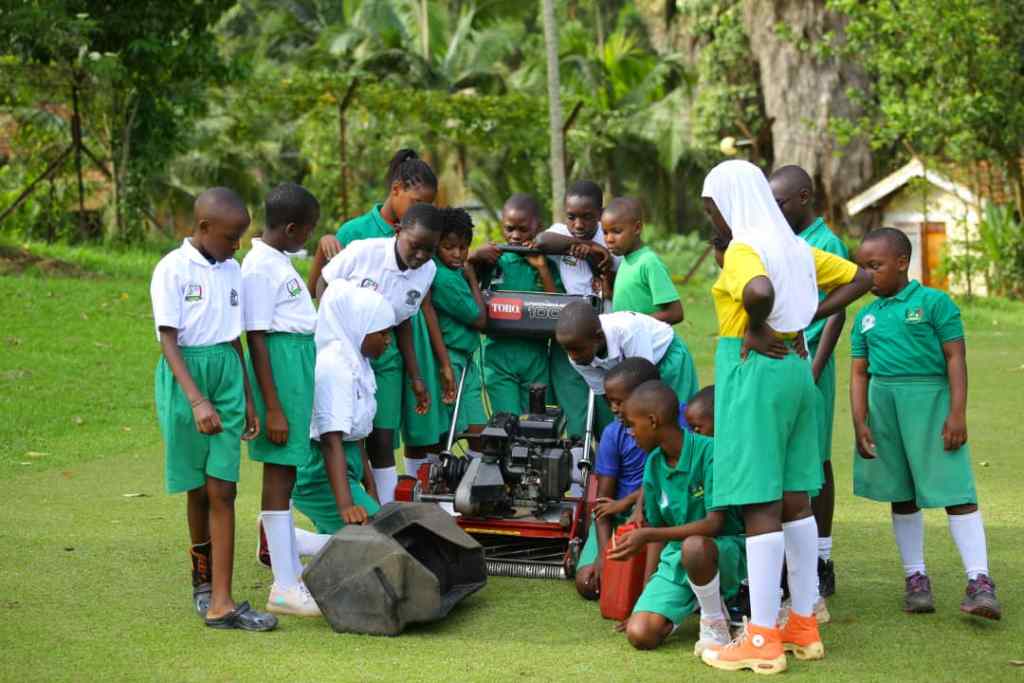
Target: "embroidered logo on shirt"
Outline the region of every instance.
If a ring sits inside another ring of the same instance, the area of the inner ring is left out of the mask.
[[[237,307],[239,304],[239,297],[238,293],[235,289],[231,289],[230,296],[230,305],[233,307]]]
[[[578,264],[578,260],[572,256],[566,255],[562,257],[564,265],[571,266],[575,266]]]
[[[360,288],[367,288],[371,289],[375,291],[378,289],[378,285],[373,279],[369,278],[364,278],[360,283]]]
[[[302,291],[302,288],[300,283],[297,278],[293,278],[286,283],[286,287],[288,292],[291,297],[299,296]]]
[[[689,491],[690,497],[695,498],[702,498],[704,495],[704,488],[702,484],[698,484],[690,487]]]
[[[203,294],[202,286],[199,284],[188,284],[185,289],[184,298],[185,302],[196,302],[202,300]]]
[[[415,306],[422,295],[420,291],[414,290],[408,290],[406,296],[406,305],[411,307]]]
[[[865,333],[872,329],[875,325],[875,316],[871,314],[867,314],[862,320],[861,329],[861,333]]]
[[[905,323],[915,323],[922,322],[924,319],[923,309],[919,307],[912,309],[908,308],[905,315]]]

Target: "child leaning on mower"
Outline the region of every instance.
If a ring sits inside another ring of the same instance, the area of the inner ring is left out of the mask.
[[[320,616],[320,611],[301,579],[302,566],[294,542],[294,521],[289,503],[296,476],[296,467],[307,460],[309,452],[309,427],[313,403],[313,382],[316,351],[313,337],[317,313],[309,293],[288,254],[300,250],[311,235],[319,219],[319,203],[305,188],[288,182],[271,190],[265,201],[266,224],[261,239],[255,238],[242,264],[242,292],[249,356],[248,369],[256,411],[264,430],[249,446],[249,458],[264,464],[260,524],[266,538],[274,580],[267,603],[268,611],[299,616]]]
[[[240,464],[240,441],[253,439],[260,433],[239,339],[242,328],[241,275],[238,263],[232,257],[251,221],[241,197],[227,188],[212,188],[196,198],[194,234],[157,264],[150,285],[154,320],[162,354],[156,370],[155,402],[165,446],[166,488],[171,493],[187,491],[194,607],[209,627],[265,631],[275,628],[278,621],[273,615],[254,611],[247,602],[236,604],[231,597],[234,551],[234,503]]]
[[[905,571],[904,611],[914,613],[935,611],[930,582],[925,570],[923,508],[945,507],[951,532],[967,574],[966,594],[961,604],[962,612],[991,619],[1001,619],[1001,610],[989,572],[985,533],[978,506],[967,440],[966,415],[967,375],[963,326],[959,310],[946,293],[907,280],[912,246],[903,231],[883,227],[867,234],[858,252],[858,262],[873,276],[873,292],[878,298],[859,312],[852,330],[851,400],[858,454],[854,464],[854,494],[891,505],[893,530]]]
[[[647,526],[623,534],[609,553],[609,559],[625,559],[642,551],[647,543],[663,546],[656,571],[651,575],[625,627],[630,644],[639,649],[655,649],[677,628],[687,615],[700,609],[700,635],[693,652],[699,656],[707,646],[730,643],[730,630],[725,601],[736,594],[746,574],[743,524],[733,508],[708,508],[712,497],[714,440],[682,429],[678,423],[678,397],[665,383],[655,380],[640,385],[625,403],[625,422],[640,448],[649,453],[643,476],[643,503]]]

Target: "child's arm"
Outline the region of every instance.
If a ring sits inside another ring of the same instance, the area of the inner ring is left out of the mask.
[[[364,524],[369,518],[367,511],[361,506],[354,504],[348,479],[348,468],[340,432],[329,432],[321,436],[321,449],[324,460],[325,469],[336,503],[339,514],[346,524]]]
[[[611,497],[614,491],[613,487],[608,496],[602,496],[600,484],[602,477],[598,475],[599,488],[598,492],[599,496],[595,501],[594,514],[599,519],[606,516],[611,516],[624,513],[634,508],[642,498],[642,487],[639,487],[634,491],[618,501]]]
[[[399,324],[395,329],[398,348],[403,358],[407,375],[410,379],[411,388],[416,398],[416,412],[422,415],[427,413],[430,407],[430,396],[420,372],[418,361],[415,355],[410,321],[407,319]]]
[[[651,317],[666,323],[670,325],[674,325],[682,322],[684,318],[684,313],[681,301],[678,300],[662,304],[658,310],[650,314]]]
[[[742,303],[749,317],[748,325],[741,348],[741,357],[745,359],[751,350],[769,357],[779,359],[784,358],[789,350],[766,322],[774,303],[774,289],[769,278],[765,276],[758,276],[751,279],[742,289]]]
[[[308,288],[310,292],[314,293],[314,297],[318,299],[322,291],[319,287],[321,273],[326,263],[342,251],[343,247],[335,235],[331,234],[326,234],[319,241],[312,262],[308,278]]]
[[[242,373],[246,407],[245,430],[241,438],[244,441],[249,441],[254,439],[258,436],[260,429],[259,421],[256,413],[250,384],[248,374],[245,369],[244,354],[241,343],[240,338],[236,338],[231,343],[238,356],[240,364],[240,369]]]
[[[374,477],[372,475],[372,467],[369,461],[365,443],[365,440],[359,440],[359,446],[363,468],[363,485],[370,496],[379,502],[379,498]]]
[[[421,304],[421,309],[423,313],[434,354],[438,360],[440,376],[442,387],[443,403],[450,404],[454,402],[457,387],[449,356],[432,302],[431,294],[428,290]]]
[[[264,426],[269,440],[274,444],[283,445],[288,441],[289,431],[289,425],[283,412],[277,392],[266,342],[267,332],[252,330],[247,333],[248,345],[255,376],[260,387],[266,408],[266,422]]]
[[[595,507],[594,531],[597,533],[598,549],[597,557],[594,563],[594,571],[599,577],[603,563],[603,550],[607,545],[611,537],[612,532],[611,517],[607,515],[598,515]],[[603,475],[597,475],[597,500],[599,505],[601,501],[609,501],[614,494],[617,484],[617,478]]]
[[[540,279],[544,291],[548,293],[556,293],[557,289],[554,279],[549,266],[547,257],[543,255],[533,255],[524,257],[528,264],[536,270]]]
[[[869,376],[867,371],[868,365],[867,358],[861,357],[852,358],[850,386],[851,409],[854,425],[855,438],[858,450],[861,456],[867,459],[874,459],[877,455],[875,444],[868,422],[868,390]]]
[[[670,325],[681,323],[684,319],[684,309],[677,289],[665,264],[651,253],[651,258],[647,258],[641,265],[642,270],[641,274],[644,280],[652,302],[658,308],[651,316]]]
[[[465,267],[462,272],[469,286],[474,301],[477,307],[479,312],[477,317],[471,325],[472,328],[482,332],[486,329],[487,321],[487,309],[483,299],[479,281],[476,271],[473,267]]]
[[[829,292],[825,299],[821,301],[812,320],[818,320],[829,317],[845,309],[848,305],[861,297],[869,291],[873,284],[872,275],[862,268],[858,268],[855,277],[851,282],[837,286]]]
[[[654,542],[660,542],[682,541],[691,536],[715,537],[720,533],[724,525],[725,515],[725,510],[714,510],[708,512],[703,519],[680,526],[668,527],[649,526],[628,532],[617,539],[615,547],[609,551],[608,559],[622,560],[627,559],[641,551],[646,544]]]
[[[966,414],[967,376],[965,343],[963,339],[943,343],[942,347],[946,362],[950,391],[950,406],[949,413],[943,426],[942,432],[945,450],[952,451],[959,449],[967,440]]]
[[[221,418],[208,398],[202,395],[188,369],[178,344],[178,329],[163,326],[159,328],[161,349],[176,381],[182,389],[191,406],[195,423],[198,431],[203,434],[213,435],[222,432]]]
[[[830,317],[826,323],[819,338],[818,346],[815,357],[812,362],[812,371],[815,382],[817,382],[824,368],[834,351],[842,332],[846,317],[845,309]]]

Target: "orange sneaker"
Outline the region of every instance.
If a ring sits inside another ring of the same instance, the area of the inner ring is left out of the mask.
[[[758,674],[770,674],[781,673],[787,669],[787,659],[782,644],[781,634],[779,629],[762,627],[745,622],[743,631],[730,644],[722,646],[712,645],[703,650],[701,657],[703,662],[714,668],[731,671],[749,669]]]
[[[820,636],[817,619],[814,615],[804,616],[790,610],[788,619],[785,625],[781,630],[781,639],[783,648],[787,652],[792,652],[799,660],[814,660],[824,658],[825,652]]]

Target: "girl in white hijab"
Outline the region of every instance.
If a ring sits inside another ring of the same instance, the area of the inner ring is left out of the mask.
[[[799,659],[821,659],[824,653],[813,608],[817,599],[817,529],[807,493],[820,489],[822,472],[817,433],[817,396],[808,360],[797,353],[794,339],[814,319],[834,314],[870,289],[871,277],[846,260],[814,249],[794,235],[775,202],[763,171],[747,161],[734,160],[721,163],[705,177],[703,201],[716,231],[712,242],[722,255],[722,273],[711,289],[719,322],[719,340],[715,358],[716,385],[714,487],[709,509],[735,505],[742,508],[747,533],[746,552],[752,615],[745,633],[725,646],[718,637],[703,650],[702,659],[711,666],[728,670],[753,669],[761,673],[783,671],[787,665],[785,651],[793,651]],[[780,610],[779,582],[785,555],[792,605],[783,628],[776,628]],[[818,305],[818,287],[832,292]],[[722,632],[708,623],[708,635]]]
[[[298,469],[293,498],[294,505],[312,520],[321,534],[333,534],[344,524],[363,524],[379,509],[373,477],[361,441],[371,432],[376,411],[376,383],[370,360],[380,356],[391,341],[390,329],[395,325],[394,310],[380,294],[344,280],[337,280],[331,283],[321,298],[315,340],[317,348],[313,416],[310,430],[314,445],[309,462]],[[311,534],[299,533],[300,554],[314,553],[326,538],[310,539]]]

